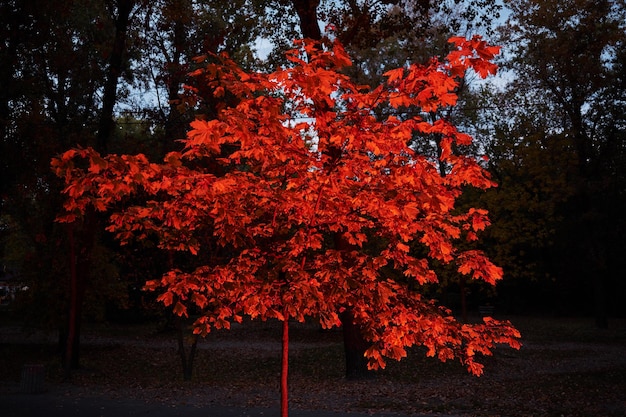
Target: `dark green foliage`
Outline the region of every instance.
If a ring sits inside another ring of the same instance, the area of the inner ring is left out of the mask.
[[[621,255],[626,249],[623,237],[626,181],[626,128],[623,73],[626,42],[624,27],[626,11],[622,3],[609,1],[519,1],[507,2],[513,11],[502,29],[502,45],[512,54],[504,57],[504,68],[511,70],[506,76],[511,80],[504,91],[483,91],[484,103],[497,103],[482,109],[483,119],[475,121],[490,160],[489,167],[500,187],[485,194],[484,201],[494,220],[494,225],[488,232],[492,240],[494,258],[507,270],[508,280],[500,285],[509,295],[524,293],[525,305],[563,313],[595,314],[599,325],[604,326],[608,315],[623,315],[621,301],[626,293],[626,287],[620,279],[624,266]]]

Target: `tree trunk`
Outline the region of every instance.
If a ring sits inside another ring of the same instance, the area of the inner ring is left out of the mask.
[[[96,216],[93,211],[88,211],[85,215],[80,231],[76,230],[77,223],[69,224],[70,264],[70,302],[68,315],[67,338],[63,340],[63,360],[66,377],[70,376],[71,370],[79,367],[80,328],[82,317],[83,300],[91,264],[91,255],[95,240]],[[118,0],[117,5],[117,15],[115,19],[116,32],[111,52],[107,77],[104,87],[103,102],[96,139],[97,150],[104,154],[112,133],[113,123],[113,111],[117,98],[117,86],[122,70],[123,59],[126,49],[126,35],[130,14],[135,4],[135,0]]]
[[[321,33],[318,22],[317,13],[317,8],[319,4],[319,0],[292,0],[292,3],[298,15],[300,22],[301,31],[304,38],[316,40],[321,40]]]
[[[185,344],[184,326],[183,319],[179,317],[176,317],[178,341],[178,351],[181,361],[183,373],[183,380],[188,381],[192,380],[193,370],[193,365],[197,349],[197,344],[199,339],[199,335],[195,334],[192,337],[192,342],[189,348],[189,354],[187,354],[187,350]]]
[[[102,153],[106,153],[109,141],[112,134],[114,125],[113,116],[114,107],[117,100],[117,88],[123,67],[123,59],[127,49],[126,40],[130,14],[135,4],[135,0],[117,0],[117,14],[114,19],[116,31],[108,66],[107,77],[104,84],[102,109],[98,126],[96,141],[97,150]]]
[[[346,378],[349,380],[355,380],[372,379],[375,375],[374,371],[368,369],[365,353],[369,345],[367,341],[363,337],[361,329],[354,322],[354,317],[351,310],[348,309],[340,315],[342,325],[344,340],[344,345],[346,364]]]
[[[354,318],[349,310],[348,310],[341,315],[342,326],[344,338],[344,344],[346,359],[346,377],[349,379],[358,379],[371,378],[374,373],[367,368],[367,361],[364,355],[368,345],[363,336],[359,328],[354,323]],[[322,38],[317,16],[317,8],[319,4],[319,0],[292,0],[292,3],[299,17],[301,30],[304,38],[316,40],[321,40]],[[350,250],[350,245],[337,233],[335,236],[335,242],[337,250]],[[325,109],[327,103],[321,102],[315,104],[321,112]],[[337,149],[337,157],[340,157],[341,151]]]
[[[65,376],[69,378],[72,370],[80,368],[80,335],[84,298],[91,267],[91,258],[95,237],[95,214],[92,210],[85,214],[84,222],[77,231],[77,223],[68,224],[68,239],[70,247],[69,261],[70,265],[70,299],[68,311],[68,318],[65,337],[62,333],[60,339],[63,351],[63,363],[65,371]]]
[[[60,340],[63,344],[63,363],[65,371],[65,377],[68,378],[71,376],[72,364],[75,358],[75,344],[76,336],[78,293],[78,280],[76,268],[76,250],[74,230],[74,223],[68,224],[68,237],[70,248],[70,299],[68,324],[66,337],[64,341],[61,333]]]
[[[350,380],[371,379],[375,373],[367,368],[367,361],[364,355],[370,344],[365,339],[359,326],[354,323],[354,316],[349,307],[344,312],[340,314],[344,342],[344,346],[346,367],[346,378]],[[348,252],[353,247],[338,233],[334,233],[335,249]]]
[[[605,282],[605,276],[609,273],[606,264],[606,259],[602,245],[595,236],[591,236],[594,242],[588,250],[589,261],[594,266],[592,271],[593,277],[594,311],[596,327],[601,329],[605,329],[609,328],[607,306],[607,296]]]
[[[459,285],[461,301],[461,315],[463,323],[468,323],[467,300],[467,287],[466,283],[467,279],[463,274],[459,279]]]
[[[608,321],[608,317],[606,303],[606,293],[603,276],[597,275],[594,279],[594,297],[595,307],[594,305],[595,319],[596,327],[600,329],[608,329],[609,325]]]
[[[467,300],[467,280],[465,275],[461,275],[459,279],[459,286],[461,309],[461,316],[464,323],[468,323]],[[439,160],[439,156],[442,154],[443,150],[441,146],[441,141],[443,138],[441,134],[434,134],[430,136],[434,141],[436,145],[439,175],[443,178],[447,176],[449,168],[444,161]],[[439,120],[444,118],[437,112],[429,112],[430,123],[434,124]],[[421,7],[426,7],[423,11],[428,12],[429,2],[421,2]],[[461,89],[464,87],[464,83],[459,88]]]
[[[183,115],[179,110],[178,102],[180,98],[179,91],[184,81],[187,71],[181,63],[182,56],[184,51],[189,49],[188,40],[188,36],[189,30],[186,23],[189,15],[193,13],[191,2],[186,2],[185,6],[180,6],[183,11],[179,14],[172,16],[173,22],[173,34],[171,60],[167,64],[167,90],[169,106],[169,112],[166,117],[162,144],[163,148],[163,156],[169,152],[175,150],[176,141],[185,137],[187,126],[183,119]]]
[[[282,346],[281,369],[281,417],[288,417],[288,361],[289,339],[289,326],[288,319],[287,315],[285,315],[282,328]]]

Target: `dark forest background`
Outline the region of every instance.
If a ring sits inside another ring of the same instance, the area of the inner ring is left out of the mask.
[[[140,320],[166,314],[141,287],[167,269],[168,260],[149,242],[121,247],[105,231],[95,214],[79,226],[54,223],[62,204],[61,185],[50,169],[51,158],[74,146],[92,146],[102,153],[144,153],[155,162],[175,148],[197,113],[209,118],[218,103],[208,96],[199,107],[183,106],[179,96],[194,66],[193,57],[208,52],[227,52],[246,69],[264,71],[285,63],[282,53],[295,38],[331,35],[341,40],[355,61],[348,74],[362,84],[378,85],[385,71],[411,62],[420,62],[448,53],[447,37],[480,33],[491,43],[503,46],[500,77],[486,82],[469,77],[460,89],[461,105],[431,116],[450,119],[476,138],[475,145],[457,151],[489,159],[484,163],[500,186],[487,191],[467,190],[463,204],[489,209],[492,225],[482,236],[483,247],[506,274],[495,289],[466,281],[442,269],[442,285],[424,290],[461,315],[487,305],[504,314],[545,314],[590,317],[600,327],[609,326],[611,317],[624,317],[626,293],[626,23],[626,6],[623,1],[553,0],[469,1],[389,0],[244,0],[222,1],[174,0],[1,0],[0,5],[0,247],[3,311],[27,325],[58,330],[62,344],[71,328],[79,333],[81,320]],[[424,154],[437,155],[436,141],[416,137],[416,145]]]

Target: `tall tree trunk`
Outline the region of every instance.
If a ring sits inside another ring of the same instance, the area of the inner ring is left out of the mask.
[[[363,338],[362,332],[359,326],[354,323],[354,316],[351,310],[347,309],[339,316],[342,323],[346,364],[346,378],[349,380],[360,380],[373,378],[375,375],[374,371],[368,369],[365,353],[370,344]]]
[[[176,8],[177,12],[171,17],[173,21],[173,29],[172,50],[171,54],[164,54],[170,58],[167,64],[167,90],[169,106],[169,112],[166,117],[162,144],[163,148],[163,155],[175,149],[176,141],[185,137],[187,125],[183,120],[183,113],[180,112],[177,104],[180,98],[179,93],[181,87],[184,81],[187,71],[181,63],[184,51],[189,50],[188,40],[189,26],[188,22],[193,11],[191,1],[186,1],[184,5],[179,3]]]
[[[606,294],[606,290],[604,282],[604,278],[601,274],[597,274],[594,278],[594,304],[595,323],[597,328],[601,329],[605,329],[609,328],[608,317],[606,302],[607,299]]]
[[[594,307],[595,324],[597,328],[606,329],[609,327],[607,305],[607,295],[605,281],[606,274],[609,273],[606,264],[606,259],[602,242],[598,242],[597,236],[590,236],[593,242],[587,250],[590,264],[592,265],[593,283]]]
[[[91,267],[91,256],[95,239],[95,213],[90,210],[85,215],[83,224],[79,225],[75,222],[68,225],[68,240],[70,247],[69,261],[70,269],[70,297],[66,335],[60,334],[63,352],[63,363],[66,377],[70,378],[71,370],[80,368],[80,336],[84,296]]]
[[[109,141],[112,134],[114,125],[113,116],[114,107],[117,101],[117,88],[123,68],[123,61],[127,47],[126,43],[129,20],[131,12],[135,4],[135,0],[118,0],[114,2],[117,6],[117,14],[112,9],[111,12],[114,16],[115,28],[115,36],[110,56],[106,80],[104,85],[102,109],[98,126],[98,130],[96,140],[96,145],[99,152],[106,153]]]
[[[368,345],[359,328],[354,323],[351,311],[348,309],[342,316],[342,329],[344,336],[344,345],[346,357],[346,375],[348,379],[352,379],[371,378],[372,372],[367,369],[367,362],[364,355]],[[300,19],[301,29],[304,37],[315,40],[321,40],[321,33],[317,18],[317,8],[319,4],[319,0],[293,0],[293,5]],[[351,250],[351,245],[337,232],[334,237],[337,250]],[[327,110],[325,102],[316,103],[317,108],[321,111]],[[338,158],[341,156],[341,152],[338,148],[328,151]]]
[[[85,214],[84,221],[79,230],[74,229],[76,224],[71,225],[70,240],[72,259],[70,259],[71,271],[70,275],[71,291],[67,330],[67,338],[65,342],[64,365],[68,378],[71,370],[79,367],[80,327],[82,319],[82,311],[85,291],[90,274],[92,249],[95,243],[95,231],[97,226],[96,213],[91,209]],[[117,86],[122,70],[123,58],[126,51],[126,36],[130,14],[135,4],[135,0],[119,0],[114,2],[117,6],[117,14],[115,18],[116,31],[109,62],[109,66],[103,94],[103,101],[96,141],[97,150],[104,154],[107,150],[107,145],[111,137],[113,125],[113,111],[117,98]]]
[[[606,261],[603,256],[605,242],[602,236],[607,235],[601,231],[607,227],[597,219],[594,195],[598,193],[595,189],[598,177],[602,177],[598,172],[599,167],[594,154],[592,141],[587,132],[583,120],[583,116],[580,110],[583,106],[581,101],[574,100],[570,112],[570,119],[574,135],[574,142],[578,158],[578,185],[582,208],[581,213],[581,218],[585,218],[583,228],[583,242],[586,252],[586,262],[589,268],[593,284],[593,298],[595,321],[597,327],[603,329],[608,328],[607,296],[605,287]]]
[[[459,278],[459,288],[461,308],[461,316],[464,323],[468,323],[467,298],[467,281],[466,276],[462,275]],[[433,138],[436,145],[439,175],[443,178],[447,175],[448,166],[442,161],[438,157],[442,154],[443,150],[441,146],[442,134],[435,134],[430,136]],[[430,122],[433,124],[442,119],[437,112],[430,112]],[[464,84],[460,87],[460,88],[464,88]]]
[[[65,340],[63,340],[63,334],[60,335],[60,342],[63,343],[64,349],[64,354],[63,361],[65,372],[65,377],[69,378],[71,374],[72,364],[74,356],[74,342],[76,338],[76,320],[78,291],[76,267],[76,250],[74,230],[74,224],[71,222],[68,226],[68,237],[70,248],[69,260],[70,266],[70,305],[67,332]]]

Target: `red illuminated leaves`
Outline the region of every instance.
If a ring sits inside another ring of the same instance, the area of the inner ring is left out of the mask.
[[[471,274],[474,279],[482,280],[493,285],[502,278],[502,269],[491,263],[484,253],[474,250],[461,253],[458,257],[458,271],[462,274],[467,275]]]
[[[474,159],[454,154],[454,144],[469,145],[472,139],[447,121],[428,122],[420,116],[375,118],[378,108],[416,106],[425,113],[456,104],[457,77],[470,67],[482,74],[491,72],[489,59],[497,50],[475,37],[471,40],[452,39],[458,48],[444,63],[433,60],[426,66],[415,65],[387,72],[387,83],[368,92],[337,71],[350,60],[339,43],[321,52],[314,44],[303,42],[287,56],[294,65],[268,74],[248,74],[224,57],[193,74],[217,96],[237,97],[234,105],[222,104],[214,121],[194,120],[181,153],[170,153],[161,164],[150,163],[143,155],[101,156],[90,149],[72,149],[53,161],[53,170],[65,180],[66,212],[58,219],[71,222],[90,206],[102,211],[112,211],[108,228],[123,242],[153,236],[166,251],[187,251],[204,259],[207,264],[187,272],[175,269],[145,285],[147,289],[162,292],[158,299],[182,316],[192,307],[202,312],[196,323],[196,333],[207,334],[213,327],[227,328],[231,320],[240,320],[241,316],[301,320],[315,315],[326,328],[339,324],[338,313],[349,306],[372,346],[367,352],[371,367],[384,367],[386,358],[404,358],[407,346],[424,345],[430,355],[443,360],[458,358],[476,375],[482,371],[474,359],[476,353],[489,354],[495,341],[515,345],[517,336],[509,324],[491,321],[476,327],[458,324],[447,312],[396,280],[400,275],[420,285],[439,282],[429,260],[454,264],[460,273],[493,284],[503,273],[479,251],[458,249],[460,240],[472,241],[489,224],[486,211],[473,209],[463,214],[455,213],[455,202],[466,185],[483,188],[495,185]],[[434,163],[408,146],[416,132],[425,135],[438,134],[441,138],[441,159],[449,165],[449,174],[442,176]],[[421,246],[428,257],[417,257],[414,248]]]
[[[474,36],[472,39],[468,40],[462,37],[456,37],[450,38],[449,42],[454,44],[457,48],[448,55],[448,59],[451,73],[456,76],[462,76],[466,68],[470,67],[483,78],[489,75],[495,75],[497,69],[497,65],[491,62],[500,52],[500,47],[496,46],[490,46],[478,36]]]
[[[463,77],[466,69],[473,68],[483,78],[490,74],[495,74],[496,66],[490,61],[499,49],[488,45],[477,37],[476,37],[469,41],[462,38],[452,38],[451,42],[455,43],[457,49],[449,54],[445,65],[433,59],[428,66],[411,65],[406,68],[393,69],[384,74],[387,78],[387,84],[392,87],[388,94],[389,105],[394,108],[412,106],[416,106],[426,113],[436,111],[441,107],[455,106],[458,99],[456,92],[458,85],[458,78]]]

